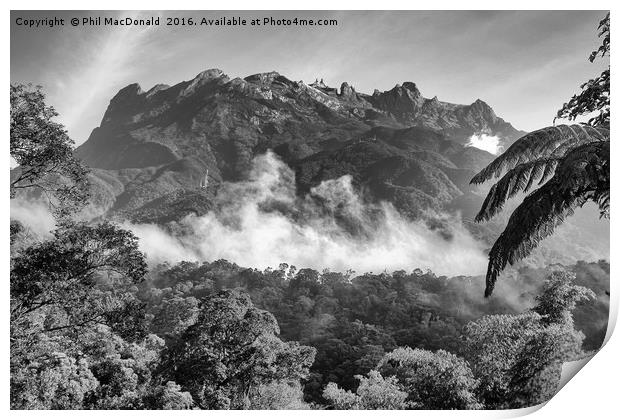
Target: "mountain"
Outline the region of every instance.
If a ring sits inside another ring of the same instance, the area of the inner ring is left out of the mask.
[[[406,82],[382,93],[377,90],[371,95],[358,92],[345,81],[339,89],[327,86],[322,80],[309,84],[290,80],[276,72],[264,73],[232,79],[219,70],[211,69],[198,74],[194,79],[171,86],[157,85],[146,92],[136,83],[122,89],[112,98],[99,127],[95,128],[86,142],[76,149],[76,154],[92,169],[93,199],[99,210],[109,216],[144,222],[167,222],[191,213],[203,213],[209,210],[219,185],[226,181],[233,182],[245,179],[256,155],[272,150],[295,171],[299,194],[303,194],[324,180],[347,174],[352,176],[354,185],[365,191],[369,200],[389,200],[414,218],[426,208],[443,208],[463,196],[474,193],[468,183],[471,176],[494,158],[490,153],[466,145],[470,136],[481,133],[499,137],[504,148],[524,134],[496,115],[486,102],[478,100],[469,105],[457,105],[423,97],[415,83]],[[208,188],[201,188],[207,178]]]

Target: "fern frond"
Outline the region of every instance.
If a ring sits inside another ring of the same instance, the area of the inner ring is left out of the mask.
[[[584,204],[589,200],[597,203],[603,214],[609,214],[610,180],[610,143],[606,140],[583,145],[572,150],[560,161],[553,177],[544,185],[527,196],[512,214],[506,227],[493,246],[489,254],[489,263],[486,278],[485,297],[492,294],[497,278],[506,265],[527,257],[540,241],[552,234],[555,228],[563,222],[565,218],[573,214],[575,208]]]
[[[552,234],[556,226],[562,223],[566,217],[573,213],[575,207],[581,203],[576,196],[565,197],[559,194],[553,183],[549,182],[528,196],[518,208],[513,212],[505,229],[496,241],[489,254],[489,263],[486,276],[486,282],[485,297],[491,296],[499,274],[503,271],[507,264],[513,264],[517,261],[528,256],[541,240]]]
[[[500,211],[507,200],[520,192],[527,192],[532,188],[533,184],[536,180],[540,179],[539,185],[550,176],[558,161],[558,158],[544,158],[520,164],[506,173],[489,191],[478,214],[475,219],[478,222],[488,220]]]
[[[524,162],[551,157],[559,157],[568,150],[579,145],[597,141],[609,141],[609,129],[605,127],[594,127],[585,125],[576,124],[572,125],[563,125],[548,127],[532,132],[522,137],[513,144],[502,154],[471,179],[470,183],[479,184],[500,176],[504,170],[509,170]]]
[[[610,194],[610,142],[595,142],[589,144],[583,145],[572,150],[566,155],[557,171],[558,178],[562,180],[561,189],[566,190],[574,190],[588,196],[588,199],[598,204],[600,210],[603,216],[609,216]]]

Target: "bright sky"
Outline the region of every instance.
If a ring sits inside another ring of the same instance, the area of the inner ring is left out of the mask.
[[[62,121],[77,144],[82,143],[99,123],[110,100],[120,88],[137,81],[145,91],[157,83],[173,84],[191,79],[204,69],[220,68],[232,78],[275,70],[293,80],[313,81],[321,77],[329,85],[338,86],[345,80],[362,92],[372,93],[375,88],[386,90],[403,81],[414,81],[425,96],[456,103],[471,103],[479,98],[490,104],[499,116],[512,123],[516,128],[528,131],[551,124],[556,111],[579,87],[581,83],[598,74],[607,65],[607,61],[591,64],[586,58],[599,45],[596,28],[606,11],[546,11],[453,12],[447,11],[349,12],[161,12],[162,26],[145,29],[134,27],[63,27],[34,29],[15,25],[16,18],[83,17],[85,12],[19,12],[11,11],[11,82],[31,82],[44,86],[49,102],[60,112]],[[209,18],[241,16],[247,18],[265,17],[338,18],[337,27],[171,27],[163,25],[166,16]],[[92,16],[113,16],[113,12],[86,12]],[[137,18],[138,12],[122,12]]]

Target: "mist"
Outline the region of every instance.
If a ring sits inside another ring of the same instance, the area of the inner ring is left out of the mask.
[[[229,260],[242,266],[263,269],[269,267],[274,268],[284,262],[300,268],[339,271],[354,270],[357,274],[400,270],[429,269],[440,276],[478,276],[486,273],[488,243],[473,237],[457,216],[433,213],[428,214],[428,220],[411,221],[400,214],[390,203],[367,204],[355,190],[350,175],[324,181],[301,198],[296,194],[295,173],[272,152],[255,157],[247,181],[221,184],[214,203],[214,210],[202,216],[191,215],[165,226],[124,222],[123,227],[133,231],[150,265],[162,262]],[[582,207],[526,258],[515,266],[541,268],[551,264],[572,264],[579,260],[594,261],[601,259],[609,260],[609,221],[598,217],[598,210],[594,204]],[[20,221],[34,237],[49,238],[55,227],[55,221],[46,202],[19,197],[10,201],[11,219]],[[87,212],[79,219],[86,220],[94,216]]]
[[[478,275],[485,272],[487,261],[483,244],[472,237],[457,218],[444,215],[432,215],[435,221],[440,220],[439,228],[431,228],[423,221],[412,222],[401,216],[391,204],[385,202],[375,205],[366,204],[353,188],[351,176],[325,181],[311,190],[306,197],[300,198],[296,195],[294,172],[272,153],[268,153],[255,158],[247,181],[223,184],[217,194],[215,210],[202,216],[188,216],[181,221],[166,228],[148,224],[126,224],[140,239],[140,245],[150,262],[166,261],[172,263],[184,260],[210,261],[218,259],[227,259],[243,266],[259,268],[276,267],[283,262],[299,267],[340,271],[353,270],[358,273],[398,270],[429,269],[440,275]]]
[[[19,222],[32,234],[36,237],[49,237],[51,231],[56,227],[56,222],[51,212],[49,207],[45,202],[20,197],[10,200],[10,214],[11,220],[15,220]]]

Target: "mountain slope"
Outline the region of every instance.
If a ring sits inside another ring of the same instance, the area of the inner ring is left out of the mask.
[[[346,82],[338,90],[318,81],[310,85],[290,80],[275,72],[231,79],[218,69],[203,71],[193,79],[172,86],[158,85],[145,92],[136,83],[125,87],[113,97],[99,127],[95,128],[87,141],[75,151],[88,166],[96,169],[91,177],[97,205],[107,214],[142,221],[158,221],[155,215],[173,212],[165,220],[181,217],[188,213],[206,211],[219,184],[224,181],[238,181],[247,176],[253,157],[271,149],[296,171],[300,193],[332,177],[350,173],[358,187],[368,190],[368,198],[407,203],[403,206],[413,217],[426,207],[437,208],[470,191],[467,181],[472,174],[493,157],[488,152],[465,146],[471,135],[481,133],[498,136],[506,146],[523,134],[497,116],[487,104],[479,100],[470,105],[457,105],[424,98],[414,83],[406,82],[386,92],[375,91],[372,95],[359,93]],[[208,188],[200,188],[206,175]]]

